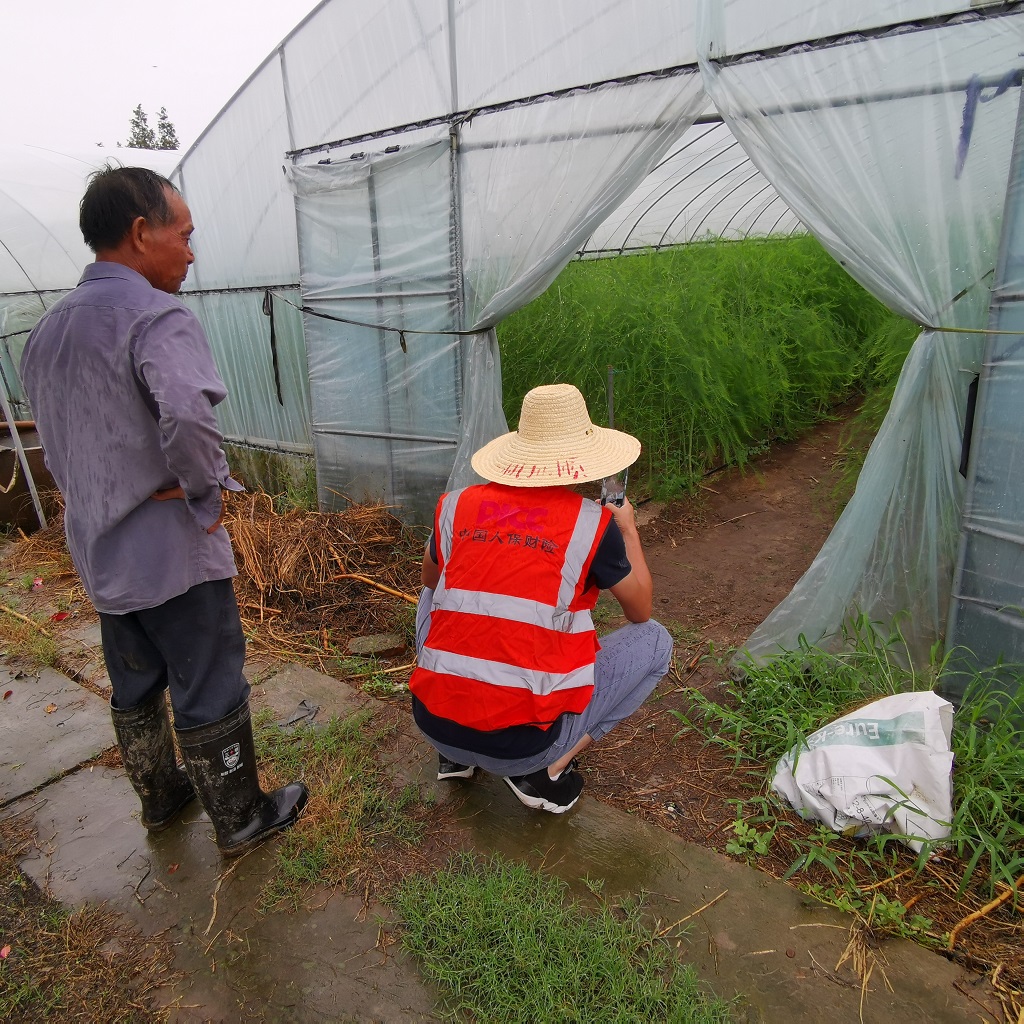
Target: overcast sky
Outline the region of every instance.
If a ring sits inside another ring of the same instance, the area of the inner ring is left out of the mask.
[[[135,0],[0,0],[0,140],[6,143],[29,143],[74,152],[101,144],[111,149],[128,138],[132,111],[140,102],[155,129],[159,107],[165,107],[184,150],[189,146],[260,63],[320,0],[178,0],[174,4]]]

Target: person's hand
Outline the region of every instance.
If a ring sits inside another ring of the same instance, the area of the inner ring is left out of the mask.
[[[156,491],[150,496],[154,500],[163,501],[177,499],[186,500],[186,495],[182,487],[179,485],[174,487]],[[206,531],[209,535],[214,533],[222,526],[225,513],[227,491],[222,490],[221,497],[220,511],[217,520]]]
[[[621,532],[625,533],[631,530],[636,531],[635,512],[627,496],[623,495],[623,505],[610,504],[606,506],[611,509],[615,521]]]
[[[225,513],[226,505],[227,492],[222,489],[221,496],[220,514],[214,524],[207,528],[207,533],[212,534],[218,530],[222,525]]]
[[[162,501],[176,499],[186,500],[186,494],[181,486],[178,485],[174,487],[155,491],[150,497],[154,500]]]

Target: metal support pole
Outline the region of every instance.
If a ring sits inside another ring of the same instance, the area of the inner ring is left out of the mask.
[[[0,386],[0,399],[16,450],[30,493],[40,526],[43,530],[48,526],[38,494],[35,483],[19,433],[11,407],[6,388]]]
[[[376,296],[377,321],[382,324],[385,322],[385,305],[380,293],[384,291],[376,192],[376,177],[373,165],[368,168],[367,185],[368,209],[370,224],[371,248]],[[387,353],[388,331],[378,330],[378,349],[382,388],[383,411],[386,435],[390,436],[392,431],[391,396]],[[394,450],[391,440],[385,442],[387,457],[387,500],[393,501],[396,493]]]

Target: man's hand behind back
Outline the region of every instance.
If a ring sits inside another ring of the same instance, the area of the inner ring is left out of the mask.
[[[179,499],[185,501],[187,497],[182,487],[179,485],[174,487],[156,491],[150,496],[154,500],[161,501]],[[222,492],[220,513],[215,523],[208,527],[206,533],[212,534],[221,527],[224,517],[226,492]]]

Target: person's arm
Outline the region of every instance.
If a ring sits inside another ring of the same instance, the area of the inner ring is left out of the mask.
[[[625,616],[629,621],[637,623],[648,621],[653,613],[653,581],[641,545],[633,508],[626,497],[621,506],[611,506],[615,522],[622,535],[631,570],[623,579],[609,589],[618,602]]]
[[[171,474],[178,483],[153,494],[157,500],[184,497],[190,512],[201,527],[211,533],[219,527],[224,513],[223,492],[243,489],[232,479],[221,445],[223,440],[213,408],[226,397],[226,391],[214,364],[205,335],[197,318],[183,306],[161,311],[142,329],[132,345],[132,356],[138,377],[151,396],[158,414],[162,448]]]
[[[440,578],[440,568],[436,561],[431,557],[430,550],[430,543],[428,540],[423,557],[421,571],[421,582],[424,587],[432,590],[435,589]]]

